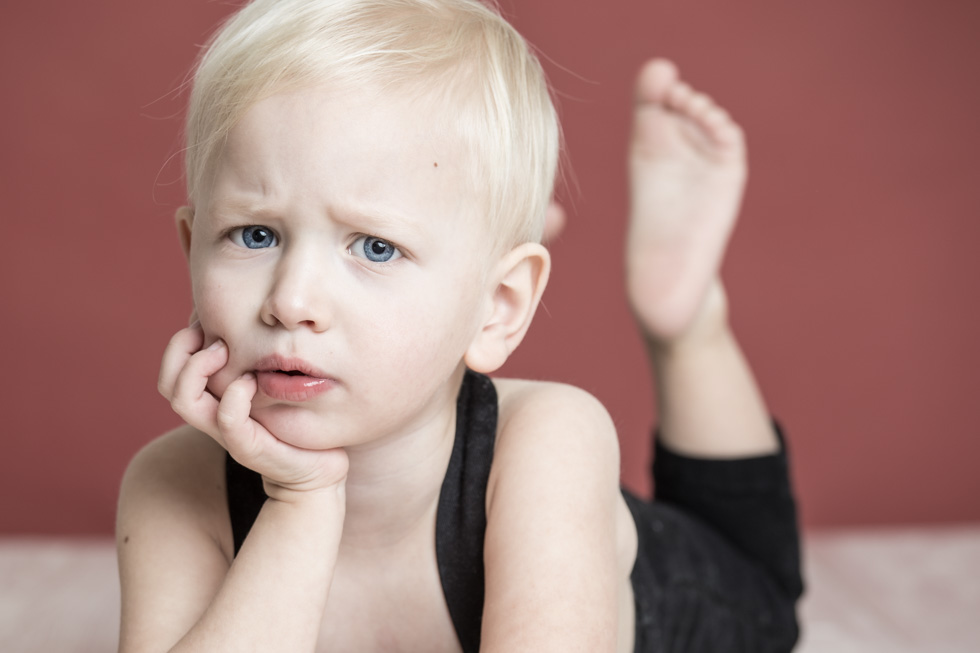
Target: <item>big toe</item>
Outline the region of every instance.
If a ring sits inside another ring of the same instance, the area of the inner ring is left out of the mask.
[[[637,76],[636,89],[636,102],[641,103],[665,103],[668,92],[678,79],[678,69],[674,63],[665,59],[657,58],[646,62]]]

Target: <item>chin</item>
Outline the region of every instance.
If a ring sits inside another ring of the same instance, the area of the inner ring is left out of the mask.
[[[299,406],[279,405],[252,408],[251,417],[282,442],[298,448],[313,450],[323,450],[337,447],[343,444],[338,442],[333,442],[328,431],[316,416]]]

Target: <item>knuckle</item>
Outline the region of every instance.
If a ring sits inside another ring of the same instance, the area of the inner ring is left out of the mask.
[[[185,416],[189,414],[193,405],[183,397],[177,396],[171,397],[171,406],[174,411],[181,416]]]
[[[170,351],[177,348],[182,346],[187,337],[186,330],[181,330],[176,332],[170,339],[168,343],[167,350]]]
[[[223,432],[232,430],[236,427],[237,418],[234,411],[227,406],[223,402],[219,404],[216,414],[216,422]]]

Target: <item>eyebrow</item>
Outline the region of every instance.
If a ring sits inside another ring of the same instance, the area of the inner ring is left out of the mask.
[[[424,227],[418,222],[400,213],[387,210],[375,210],[369,206],[356,207],[348,206],[338,208],[332,217],[339,222],[350,226],[361,231],[365,231],[371,234],[388,235],[397,241],[399,237],[417,233],[424,231]]]
[[[261,194],[242,192],[231,192],[223,195],[219,195],[210,202],[209,212],[220,217],[227,217],[245,215],[260,218],[271,218],[279,216],[281,212],[276,210],[263,200]]]
[[[246,216],[251,220],[262,221],[277,218],[280,213],[260,204],[242,201],[223,201],[212,205],[209,212],[220,220],[222,219],[227,220]]]
[[[417,221],[399,212],[388,209],[380,209],[367,204],[359,206],[349,205],[327,207],[323,214],[327,218],[361,232],[371,235],[387,236],[396,241],[402,238],[425,231],[425,227]],[[258,199],[252,199],[240,196],[223,199],[212,206],[211,213],[219,219],[229,219],[233,216],[246,216],[257,221],[282,219],[284,212]]]

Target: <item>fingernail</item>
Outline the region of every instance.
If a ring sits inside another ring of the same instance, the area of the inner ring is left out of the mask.
[[[222,340],[218,339],[208,347],[209,352],[210,351],[214,351],[224,347],[224,344]]]
[[[200,329],[201,325],[200,320],[196,320],[190,324],[188,328],[193,329]]]
[[[255,374],[251,372],[247,372],[243,374],[242,373],[241,379],[247,381],[252,381],[256,379]]]

